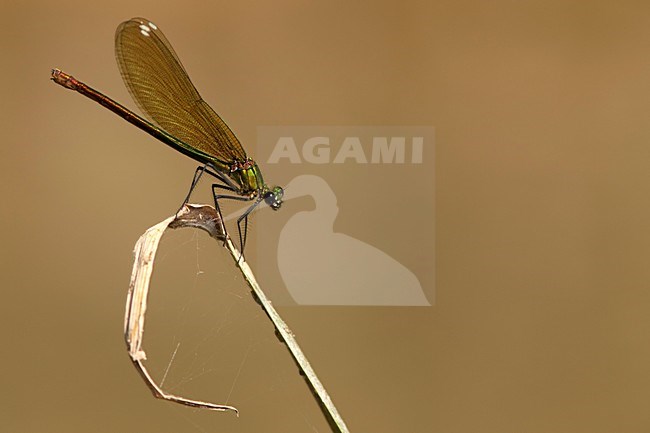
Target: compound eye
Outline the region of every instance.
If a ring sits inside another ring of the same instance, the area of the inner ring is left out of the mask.
[[[264,196],[264,200],[268,205],[272,206],[275,201],[275,197],[272,191],[268,191]]]

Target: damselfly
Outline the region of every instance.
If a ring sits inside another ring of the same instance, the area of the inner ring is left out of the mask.
[[[201,163],[195,172],[188,194],[183,203],[187,203],[193,190],[204,172],[214,176],[219,182],[212,185],[215,206],[221,215],[219,199],[228,199],[254,202],[237,220],[240,244],[242,255],[245,248],[249,214],[263,201],[275,211],[281,207],[284,190],[278,186],[270,187],[264,182],[261,171],[255,161],[248,156],[235,135],[222,119],[201,97],[189,78],[177,55],[160,29],[152,22],[143,18],[134,18],[119,25],[115,38],[116,59],[123,79],[133,98],[148,120],[146,120],[107,96],[57,69],[52,70],[52,80],[65,87],[76,91],[97,102],[169,146]]]

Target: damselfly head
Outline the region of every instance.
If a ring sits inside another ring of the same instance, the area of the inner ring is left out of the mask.
[[[264,194],[264,202],[274,210],[278,210],[281,207],[284,190],[280,186],[275,186]]]

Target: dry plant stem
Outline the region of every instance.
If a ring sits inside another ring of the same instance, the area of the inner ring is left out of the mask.
[[[143,335],[148,291],[156,252],[162,235],[166,229],[174,223],[176,227],[190,226],[202,228],[207,231],[214,237],[223,240],[222,225],[212,220],[204,219],[199,207],[193,207],[185,206],[179,213],[179,218],[173,216],[150,228],[142,235],[136,244],[134,251],[135,259],[127,298],[124,331],[129,355],[135,367],[155,397],[193,407],[222,411],[231,410],[238,414],[236,407],[188,399],[164,392],[155,382],[149,374],[143,363],[147,356],[142,348]]]
[[[320,381],[298,344],[293,333],[277,312],[257,282],[251,269],[242,257],[240,252],[236,248],[229,237],[226,237],[225,245],[231,254],[251,288],[255,296],[262,307],[275,326],[277,332],[289,350],[300,369],[326,416],[331,427],[340,433],[349,433],[347,426],[334,405],[329,395]]]
[[[251,288],[254,296],[273,323],[279,336],[289,349],[326,416],[331,427],[340,433],[349,433],[349,430],[298,344],[292,332],[277,312],[257,282],[250,268],[225,232],[225,229],[217,211],[212,206],[201,206],[188,204],[182,208],[176,216],[172,216],[147,230],[138,241],[135,248],[135,261],[127,300],[125,324],[125,336],[130,357],[141,376],[156,397],[190,406],[222,411],[231,410],[238,412],[234,407],[187,399],[166,393],[160,389],[149,375],[142,362],[146,357],[142,347],[142,341],[148,289],[156,251],[162,234],[167,228],[196,227],[204,230],[219,241],[225,241],[225,245]]]

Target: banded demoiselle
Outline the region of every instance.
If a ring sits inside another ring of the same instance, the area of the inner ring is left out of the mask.
[[[245,250],[249,214],[263,201],[275,211],[281,207],[284,191],[280,186],[269,187],[264,181],[257,163],[247,155],[236,136],[221,118],[201,97],[189,78],[172,46],[157,25],[144,18],[133,18],[118,25],[115,37],[116,58],[123,80],[136,103],[146,116],[146,120],[107,96],[58,69],[52,70],[52,80],[66,88],[74,90],[95,101],[169,146],[202,164],[196,170],[188,194],[183,203],[187,203],[193,190],[204,172],[213,176],[220,182],[211,185],[217,211],[221,214],[219,199],[228,199],[254,202],[237,220],[241,253]],[[224,190],[226,194],[220,194],[217,190]]]

